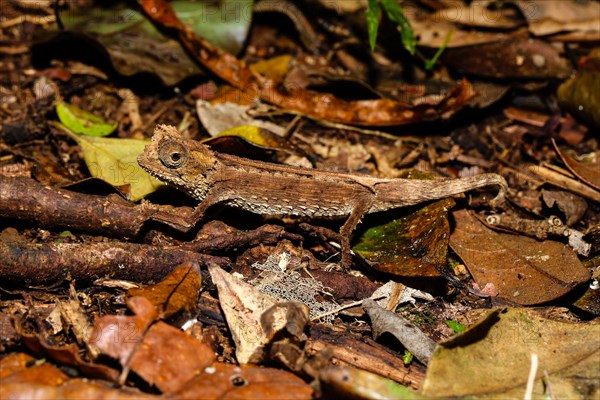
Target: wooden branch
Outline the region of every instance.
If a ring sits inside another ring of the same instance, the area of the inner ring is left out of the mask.
[[[228,259],[190,252],[174,247],[163,247],[126,243],[102,243],[86,244],[56,243],[42,244],[18,242],[0,242],[0,276],[2,285],[26,286],[55,285],[69,279],[86,282],[101,278],[108,278],[128,280],[139,282],[157,281],[162,279],[178,266],[187,261],[201,266],[213,264],[225,267],[230,263]]]

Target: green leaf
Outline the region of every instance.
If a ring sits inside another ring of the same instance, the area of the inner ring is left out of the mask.
[[[406,365],[412,364],[411,363],[414,357],[412,353],[411,353],[407,350],[405,350],[404,354],[402,357],[403,363]]]
[[[416,46],[416,39],[412,27],[403,12],[401,7],[396,2],[396,0],[381,0],[381,3],[389,19],[396,24],[400,31],[404,48],[412,55],[414,55]]]
[[[159,187],[164,185],[160,181],[147,173],[137,164],[137,158],[143,151],[145,146],[150,143],[150,140],[125,139],[84,136],[78,135],[59,123],[54,123],[55,126],[63,130],[80,145],[83,151],[85,161],[91,176],[101,179],[114,186],[130,185],[130,200],[136,201],[153,192]]]
[[[368,7],[365,14],[366,18],[369,40],[371,51],[374,51],[376,43],[379,25],[379,21],[381,14],[381,9],[378,0],[368,0]]]
[[[465,326],[456,321],[451,320],[447,320],[446,322],[447,326],[451,329],[456,333],[459,333],[465,330],[466,328]]]
[[[64,102],[57,102],[56,107],[56,112],[62,124],[75,133],[90,136],[102,137],[110,134],[118,127],[118,122],[110,124],[100,117],[90,113],[75,106]]]
[[[432,68],[434,66],[438,59],[446,48],[452,36],[453,32],[452,30],[449,30],[444,41],[442,45],[436,52],[433,57],[425,62],[425,69],[428,70]]]

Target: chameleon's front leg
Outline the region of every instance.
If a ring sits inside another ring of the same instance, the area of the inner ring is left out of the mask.
[[[151,219],[169,226],[181,232],[186,232],[195,227],[202,218],[206,210],[211,206],[217,203],[220,199],[210,193],[195,207],[191,213],[184,213],[182,214],[180,209],[176,209],[175,211],[166,211],[158,212],[152,215]]]
[[[354,206],[349,217],[340,229],[341,243],[341,265],[343,269],[350,267],[352,263],[352,257],[349,239],[350,234],[352,233],[362,218],[372,206],[373,202],[373,195],[365,195],[354,199]]]

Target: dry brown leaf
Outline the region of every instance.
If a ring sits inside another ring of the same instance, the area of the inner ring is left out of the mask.
[[[557,1],[539,0],[518,0],[514,2],[520,9],[524,16],[529,21],[529,31],[538,36],[570,31],[592,32],[597,38],[596,40],[600,39],[600,4],[596,1],[586,1],[564,0]]]
[[[157,312],[148,299],[141,297],[135,297],[128,300],[128,305],[136,315],[132,316],[106,316],[99,319],[94,327],[94,343],[103,353],[119,360],[122,366],[134,371],[149,383],[157,386],[162,392],[169,393],[178,390],[200,373],[215,360],[215,355],[210,347],[180,330],[161,321],[150,326],[158,316]]]
[[[221,363],[216,363],[208,368],[192,382],[180,391],[172,395],[176,398],[212,400],[210,399],[238,399],[242,400],[251,399],[274,400],[283,399],[296,400],[311,399],[313,389],[301,379],[291,373],[277,369],[260,367],[248,365],[238,366]]]
[[[489,229],[465,210],[453,212],[455,223],[455,229],[450,238],[450,246],[462,259],[479,286],[483,288],[489,283],[493,284],[498,291],[500,296],[517,303],[527,305],[543,303],[557,298],[567,293],[577,285],[589,279],[590,273],[581,263],[574,252],[562,243],[551,241],[540,242],[527,237],[498,233]]]
[[[0,388],[7,384],[16,382],[21,383],[37,383],[52,386],[58,386],[69,379],[67,375],[55,366],[46,362],[42,362],[39,364],[33,364],[36,360],[32,357],[24,353],[12,353],[0,360],[0,377],[1,381]],[[0,394],[0,398],[4,399],[9,398]]]
[[[566,59],[562,57],[557,49],[544,41],[522,37],[514,37],[507,40],[473,46],[446,49],[442,57],[443,62],[447,65],[464,73],[485,77],[506,79],[565,78],[572,73],[572,68]]]
[[[207,344],[203,343],[181,330],[163,322],[158,322],[152,326],[144,336],[142,341],[131,358],[131,369],[148,382],[156,386],[164,393],[171,393],[180,389],[186,385],[195,377],[200,374],[215,361],[216,357],[213,351]]]
[[[491,28],[496,30],[516,28],[523,24],[523,20],[517,17],[516,13],[512,10],[508,8],[496,8],[488,7],[490,2],[482,1],[473,1],[468,6],[457,2],[447,2],[448,7],[437,11],[428,17],[435,21],[444,21],[459,25],[474,27]],[[473,33],[482,33],[480,31]]]
[[[584,182],[598,190],[600,190],[600,165],[597,161],[596,163],[584,164],[561,152],[555,141],[553,141],[554,145],[556,151],[570,171]]]
[[[87,377],[92,377],[110,380],[115,380],[118,376],[118,371],[108,366],[94,363],[84,360],[82,357],[79,346],[74,344],[64,345],[51,345],[49,340],[39,334],[31,334],[23,332],[23,328],[18,325],[16,327],[21,336],[22,343],[35,354],[39,357],[43,357],[54,361],[60,364],[74,367]],[[90,344],[92,344],[93,336],[90,340]]]
[[[277,303],[278,299],[263,293],[259,291],[251,285],[235,277],[216,266],[208,266],[211,277],[219,292],[219,299],[234,341],[236,345],[236,357],[239,364],[258,363],[265,357],[265,346],[272,340],[265,333],[261,324],[261,317],[263,313]]]
[[[186,262],[182,266],[178,267],[173,271],[163,280],[157,284],[144,287],[130,289],[127,294],[130,297],[142,296],[149,300],[156,309],[161,310],[161,317],[166,318],[178,312],[183,309],[188,310],[193,309],[196,305],[201,283],[201,278],[198,264],[194,262]]]

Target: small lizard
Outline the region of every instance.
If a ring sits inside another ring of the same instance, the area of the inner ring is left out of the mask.
[[[155,129],[152,141],[138,158],[139,165],[153,176],[184,191],[200,202],[188,220],[183,223],[170,223],[179,229],[189,229],[197,223],[208,207],[218,202],[260,214],[272,214],[314,217],[330,217],[347,218],[340,230],[342,250],[342,265],[349,265],[351,254],[348,238],[364,214],[378,212],[444,198],[484,186],[497,185],[500,191],[491,203],[497,203],[503,200],[507,186],[505,179],[497,174],[485,174],[459,179],[431,180],[396,179],[377,178],[364,174],[330,172],[257,161],[212,151],[208,146],[195,141],[184,139],[173,126],[158,125]]]

